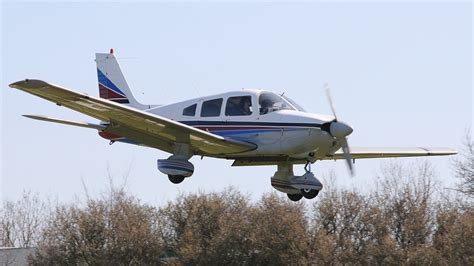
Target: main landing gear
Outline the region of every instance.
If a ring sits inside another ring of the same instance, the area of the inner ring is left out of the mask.
[[[311,163],[307,162],[304,168],[306,172],[303,176],[295,176],[293,172],[293,165],[288,163],[279,164],[277,171],[271,179],[271,183],[274,188],[281,192],[286,193],[289,199],[293,201],[300,201],[303,197],[307,199],[314,199],[319,193],[322,188],[323,187],[321,183],[314,175],[311,171]]]
[[[157,160],[157,166],[159,171],[168,176],[171,183],[176,184],[183,182],[185,178],[192,176],[194,171],[194,167],[192,163],[188,161],[192,156],[192,153],[190,149],[188,144],[178,143],[173,146],[174,151],[173,155],[166,159],[161,159]]]
[[[159,171],[167,175],[171,183],[176,184],[183,182],[185,178],[189,177],[193,174],[194,170],[194,166],[188,160],[171,156],[170,158],[157,161]]]

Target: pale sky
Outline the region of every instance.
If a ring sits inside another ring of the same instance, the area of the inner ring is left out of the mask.
[[[20,116],[24,114],[36,114],[74,120],[92,122],[96,120],[9,87],[9,83],[26,78],[37,78],[92,95],[98,95],[94,52],[106,52],[113,47],[130,86],[140,101],[151,104],[164,104],[244,88],[259,88],[285,93],[310,112],[331,114],[322,85],[329,81],[339,118],[355,128],[348,142],[353,147],[384,147],[423,146],[459,148],[466,128],[472,125],[472,6],[471,2],[457,3],[372,3],[310,3],[196,2],[165,3],[36,3],[3,1],[2,6],[1,79],[1,198],[16,199],[25,189],[66,202],[84,196],[83,181],[92,195],[106,189],[108,170],[118,184],[129,170],[127,188],[146,203],[161,204],[174,198],[181,192],[220,191],[231,184],[256,200],[265,192],[272,191],[270,179],[277,167],[230,167],[232,161],[194,158],[195,174],[180,185],[173,185],[157,170],[156,159],[170,156],[158,150],[117,143],[111,146],[93,130],[30,120]],[[350,178],[344,162],[318,162],[312,166],[317,176],[336,171],[340,185],[362,189],[373,185],[375,173],[387,159],[356,160],[356,177]],[[428,158],[436,167],[444,186],[454,185],[450,157]],[[295,166],[295,172],[303,173],[303,166]],[[402,159],[405,164],[416,159]]]

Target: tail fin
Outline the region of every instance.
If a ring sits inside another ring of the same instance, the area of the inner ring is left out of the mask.
[[[123,75],[119,65],[114,55],[113,56],[113,51],[111,48],[110,53],[96,53],[96,59],[98,79],[99,91],[100,97],[106,99],[119,103],[125,104],[132,107],[143,110],[149,108],[149,105],[144,105],[138,102],[134,97]]]

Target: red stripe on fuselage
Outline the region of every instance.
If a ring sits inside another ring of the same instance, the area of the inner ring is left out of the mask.
[[[198,126],[200,127],[195,127],[202,130],[216,131],[225,130],[250,130],[267,129],[277,129],[279,128],[269,127],[229,127],[206,127]]]

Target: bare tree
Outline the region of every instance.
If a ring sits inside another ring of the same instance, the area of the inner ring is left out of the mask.
[[[405,165],[391,162],[385,165],[379,175],[375,189],[362,193],[356,190],[350,190],[327,186],[309,208],[304,202],[295,203],[275,193],[268,193],[255,203],[232,187],[219,193],[199,193],[183,194],[163,207],[157,208],[142,203],[136,198],[127,194],[124,188],[115,189],[112,182],[110,191],[97,199],[89,197],[84,204],[77,202],[71,205],[58,205],[47,218],[45,227],[41,230],[41,238],[38,242],[38,252],[31,259],[31,264],[134,264],[213,265],[220,264],[239,265],[334,264],[382,264],[401,265],[414,264],[470,265],[474,263],[474,210],[470,202],[440,196],[435,172],[430,164],[422,161],[411,165]]]
[[[231,188],[219,193],[181,195],[178,199],[160,210],[160,215],[164,221],[162,232],[167,246],[180,262],[186,264],[241,264],[248,260],[252,249],[250,237],[250,219],[251,209],[249,205],[248,198]]]
[[[458,157],[458,159],[454,160],[454,168],[457,176],[460,180],[458,187],[458,191],[472,198],[474,197],[474,142],[471,136],[470,129],[466,133],[465,139],[463,145],[463,149]]]
[[[304,203],[295,203],[274,193],[271,193],[263,196],[254,208],[252,215],[252,232],[251,236],[254,249],[250,264],[268,265],[309,264],[309,225],[305,211],[305,207]]]
[[[444,202],[440,202],[436,208],[436,228],[434,232],[432,243],[434,249],[436,249],[439,257],[438,260],[443,261],[450,265],[474,265],[474,209],[472,206],[468,207],[464,206],[458,200],[454,201],[446,200]]]
[[[30,192],[24,191],[21,198],[16,201],[5,200],[0,211],[0,246],[7,247],[30,247],[35,246],[40,236],[42,227],[46,218],[47,206],[45,202],[39,198],[39,196]]]
[[[433,168],[427,161],[413,165],[404,166],[400,164],[387,164],[379,177],[379,182],[375,194],[376,202],[381,206],[384,213],[384,218],[388,223],[388,228],[391,235],[396,244],[399,260],[408,263],[415,258],[420,259],[420,254],[429,254],[430,250],[427,249],[434,226],[433,218],[434,196],[436,183]],[[421,263],[427,263],[430,261],[417,261]],[[429,255],[427,259],[432,258]]]
[[[119,264],[135,265],[140,264],[160,264],[163,253],[162,243],[159,237],[154,219],[157,217],[155,208],[140,203],[136,198],[126,195],[124,191],[114,190],[106,197],[98,200],[88,199],[84,207],[80,207],[77,203],[70,206],[58,206],[52,215],[50,220],[43,233],[43,237],[38,246],[38,252],[31,260],[31,264],[86,264],[90,265]]]
[[[279,197],[272,193],[264,196],[256,205],[251,205],[248,199],[233,189],[228,189],[221,193],[181,195],[176,202],[170,203],[160,211],[160,216],[165,219],[165,244],[176,254],[175,261],[184,264],[203,264],[207,265],[226,264],[234,265],[251,264],[273,264],[280,265],[293,263],[300,264],[308,263],[307,222],[303,205],[290,202],[285,198]]]
[[[395,244],[390,237],[388,227],[381,206],[375,203],[373,197],[359,193],[359,192],[341,189],[330,189],[321,194],[321,198],[313,204],[313,210],[312,237],[311,241],[313,260],[321,261],[323,265],[332,263],[343,264],[361,263],[364,264],[385,264],[394,262],[392,256]]]

